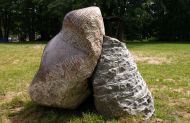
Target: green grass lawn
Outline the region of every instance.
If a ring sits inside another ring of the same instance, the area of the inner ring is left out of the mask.
[[[155,105],[155,114],[151,119],[147,120],[143,120],[139,117],[129,117],[118,119],[107,120],[97,113],[93,105],[93,101],[90,99],[77,109],[75,110],[69,110],[54,108],[40,106],[32,102],[29,97],[27,91],[28,86],[38,68],[40,61],[43,49],[46,44],[41,44],[1,43],[0,46],[0,115],[1,117],[0,122],[5,123],[10,123],[8,122],[17,123],[66,123],[64,122],[73,123],[102,123],[106,122],[113,123],[122,122],[120,123],[133,122],[169,122],[190,123],[190,44],[170,43],[127,43],[127,46],[130,50],[134,56],[137,62],[140,71],[147,83],[154,97]]]

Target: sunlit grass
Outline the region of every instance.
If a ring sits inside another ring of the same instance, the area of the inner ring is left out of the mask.
[[[38,68],[40,62],[43,49],[46,44],[32,44],[2,43],[0,46],[0,114],[1,116],[0,123],[9,122],[20,123],[24,122],[25,123],[55,123],[59,122],[66,123],[64,122],[73,123],[96,123],[111,122],[109,123],[126,122],[174,122],[185,123],[190,120],[190,44],[170,43],[127,43],[127,46],[132,53],[134,55],[138,65],[138,67],[154,97],[156,111],[154,116],[151,119],[144,121],[138,117],[133,117],[125,118],[108,120],[104,119],[101,115],[97,113],[93,105],[93,101],[91,100],[83,104],[82,106],[75,110],[67,110],[55,108],[45,107],[37,105],[31,101],[28,95],[27,90],[29,84]]]

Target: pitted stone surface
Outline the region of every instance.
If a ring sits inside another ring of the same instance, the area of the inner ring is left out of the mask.
[[[87,80],[91,75],[97,63],[99,57],[101,53],[104,32],[104,28],[103,19],[99,7],[89,7],[87,8],[81,9],[69,12],[65,17],[63,23],[63,27],[61,31],[48,43],[44,50],[40,67],[33,80],[29,87],[29,93],[33,101],[39,104],[43,105],[73,109],[80,105],[86,98],[89,95],[90,91],[88,87]]]
[[[118,117],[124,117],[130,114],[134,115],[138,113],[143,113],[147,118],[153,115],[154,109],[154,104],[153,99],[149,90],[145,82],[139,72],[136,64],[132,56],[128,50],[124,43],[121,42],[116,39],[105,36],[104,39],[102,53],[98,64],[93,76],[93,85],[95,105],[98,112],[109,118]]]

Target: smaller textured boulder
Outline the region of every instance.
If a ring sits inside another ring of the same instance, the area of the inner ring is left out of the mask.
[[[103,19],[101,13],[100,9],[97,7],[89,7],[87,8],[81,9],[69,12],[65,17],[63,23],[63,27],[59,34],[56,35],[46,46],[44,50],[40,67],[33,80],[29,87],[29,93],[32,100],[37,103],[42,105],[72,109],[78,107],[88,96],[90,92],[87,81],[89,77],[91,77],[98,60],[101,53],[104,31]]]
[[[121,42],[116,39],[105,36],[103,42],[103,47],[101,57],[93,76],[93,84],[94,96],[95,104],[97,111],[104,115],[105,117],[112,118],[124,117],[130,114],[133,115],[138,113],[142,113],[147,118],[153,115],[154,111],[154,106],[153,99],[149,90],[145,82],[140,74],[138,70],[135,62],[132,56],[126,47],[124,43]]]

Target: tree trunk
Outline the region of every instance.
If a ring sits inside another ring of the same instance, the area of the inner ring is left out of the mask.
[[[116,16],[112,16],[108,17],[104,17],[106,31],[106,35],[117,38],[118,39],[121,41],[123,41],[124,29],[123,22],[121,18]]]
[[[19,41],[23,42],[26,41],[26,37],[27,38],[26,34],[19,34]]]
[[[29,35],[29,41],[34,41],[35,39],[35,33],[34,32],[30,32]]]
[[[124,22],[120,21],[118,29],[117,39],[121,40],[119,41],[125,41],[123,39],[124,31],[123,27],[124,27],[123,23]]]
[[[46,32],[41,32],[40,35],[41,35],[41,39],[40,40],[44,41],[48,41],[50,39],[50,35]]]
[[[3,15],[2,19],[3,17],[2,22],[2,31],[3,29],[2,33],[2,37],[7,41],[8,41],[9,34],[10,24],[10,12],[9,14],[6,10],[4,13],[4,17]]]
[[[34,9],[33,11],[34,8],[30,10],[29,12],[31,16],[30,18],[29,31],[29,35],[28,33],[29,39],[29,41],[34,41],[35,39],[35,28],[34,23],[35,25],[34,20],[35,16],[34,13]]]
[[[29,37],[29,41],[34,41],[35,39],[35,31],[33,25],[33,21],[31,21],[31,25],[29,25],[30,27],[29,34],[28,35]]]
[[[3,36],[2,27],[2,18],[0,18],[0,38],[4,37]]]

